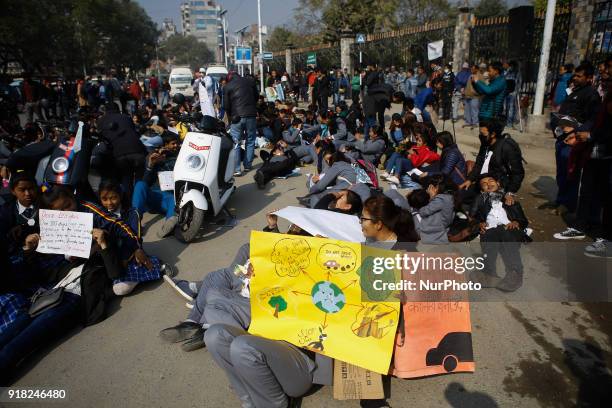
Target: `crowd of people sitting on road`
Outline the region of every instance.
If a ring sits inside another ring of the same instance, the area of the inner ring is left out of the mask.
[[[517,291],[524,282],[519,243],[531,241],[529,223],[517,196],[525,176],[521,147],[504,129],[516,125],[515,111],[520,81],[515,63],[490,62],[486,68],[466,63],[455,76],[448,65],[432,64],[429,74],[422,66],[398,73],[393,66],[387,73],[371,65],[351,78],[343,69],[335,71],[333,79],[320,69],[299,73],[295,83],[290,76],[272,73],[261,93],[254,78],[230,72],[218,87],[202,70],[196,72],[193,102],[177,94],[171,101],[158,97],[163,84],[149,80],[150,95],[135,81],[127,85],[146,95],[123,101],[106,86],[103,103],[84,103],[71,124],[48,127],[28,121],[23,128],[3,121],[0,148],[0,271],[0,375],[6,384],[21,361],[79,325],[92,325],[104,319],[113,297],[129,295],[139,284],[163,278],[190,303],[188,317],[179,325],[162,330],[159,336],[189,352],[206,346],[215,362],[225,371],[243,406],[284,407],[290,398],[302,396],[313,383],[330,384],[330,365],[326,358],[282,342],[249,335],[250,314],[249,283],[253,273],[248,244],[241,246],[229,267],[205,274],[200,282],[177,279],[175,268],[144,250],[141,225],[144,213],[162,214],[164,220],[159,232],[160,239],[172,234],[178,222],[174,193],[161,188],[159,172],[173,171],[182,142],[189,130],[227,127],[227,137],[236,153],[233,174],[236,179],[250,172],[257,187],[264,191],[272,180],[302,173],[300,168],[309,168],[304,193],[295,199],[304,207],[357,216],[367,245],[396,250],[414,250],[416,243],[441,244],[478,239],[487,257],[485,269],[470,276],[470,280],[507,292]],[[610,155],[612,61],[607,60],[596,84],[592,65],[566,66],[555,87],[569,92],[552,92],[558,112],[553,118],[559,191],[556,204],[577,213],[576,224],[558,238],[583,238],[588,223],[610,235],[611,168]],[[36,252],[40,239],[39,210],[87,212],[93,215],[92,248],[88,259]],[[78,174],[79,165],[63,179],[47,176],[40,161],[58,147],[77,144],[77,134],[86,135],[80,153],[88,163]],[[474,161],[464,156],[453,133],[440,129],[439,120],[457,120],[463,102],[465,127],[478,127],[480,148]],[[597,235],[585,252],[592,256],[610,256],[610,236]],[[49,298],[58,287],[64,288],[51,306],[41,308],[37,298]],[[269,213],[264,231],[279,233],[276,214]],[[497,274],[495,264],[498,253],[505,263],[505,274]],[[394,103],[402,109],[385,121],[385,115]],[[296,224],[286,234],[310,235]],[[297,89],[295,98],[277,96],[293,91]]]

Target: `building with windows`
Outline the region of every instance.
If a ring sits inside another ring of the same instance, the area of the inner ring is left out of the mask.
[[[162,25],[161,30],[161,40],[165,40],[167,39],[173,35],[177,34],[177,31],[176,26],[171,18],[165,18]]]
[[[181,3],[181,13],[182,31],[183,35],[191,35],[197,38],[199,42],[204,42],[215,55],[218,62],[222,61],[223,51],[223,34],[222,21],[220,16],[221,8],[214,0],[192,0]]]

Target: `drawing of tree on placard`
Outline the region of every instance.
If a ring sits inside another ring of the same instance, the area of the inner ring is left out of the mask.
[[[287,302],[283,297],[279,295],[280,296],[274,296],[269,299],[268,303],[271,307],[275,309],[274,313],[274,317],[277,318],[279,313],[285,311],[287,308]]]

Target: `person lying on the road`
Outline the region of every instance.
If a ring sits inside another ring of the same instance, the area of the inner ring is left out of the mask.
[[[287,149],[285,141],[279,141],[271,152],[267,152],[261,149],[260,156],[264,162],[262,166],[257,170],[254,176],[254,179],[259,189],[264,189],[266,184],[275,177],[284,177],[290,174],[295,169],[299,162],[298,158],[293,149]]]
[[[499,181],[492,174],[484,174],[480,179],[481,192],[474,203],[470,215],[480,226],[480,239],[482,250],[486,254],[485,267],[484,271],[474,271],[471,277],[472,281],[480,282],[483,287],[495,287],[500,290],[510,292],[517,290],[522,286],[523,278],[523,267],[520,254],[520,243],[530,240],[526,232],[528,221],[519,202],[515,199],[509,204],[505,199],[505,193]],[[501,254],[506,270],[506,276],[501,280],[496,273],[496,262],[498,254]]]

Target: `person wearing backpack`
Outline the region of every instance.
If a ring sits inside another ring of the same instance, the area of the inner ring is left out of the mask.
[[[463,192],[462,197],[465,204],[471,203],[479,192],[478,180],[481,174],[491,174],[500,184],[505,192],[504,198],[506,205],[512,205],[516,194],[520,188],[525,175],[522,153],[518,143],[509,136],[502,133],[504,124],[498,120],[491,119],[487,120],[480,119],[480,137],[481,145],[474,165],[466,180],[459,187]]]

